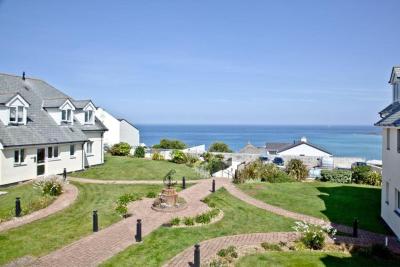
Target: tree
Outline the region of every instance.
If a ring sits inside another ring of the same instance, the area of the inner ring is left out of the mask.
[[[153,148],[164,149],[184,149],[187,147],[186,144],[181,141],[177,140],[163,139],[161,139],[159,144],[153,145]]]
[[[144,158],[145,156],[145,148],[141,146],[140,146],[136,148],[134,153],[134,157],[139,158]]]
[[[295,178],[296,180],[300,181],[305,179],[308,175],[308,170],[307,168],[301,160],[297,159],[291,159],[288,164],[286,168],[286,172],[291,176]]]
[[[132,147],[127,143],[123,142],[121,142],[112,146],[111,150],[110,148],[110,153],[114,156],[125,156],[129,155]]]
[[[216,152],[227,153],[231,153],[232,151],[227,144],[226,144],[222,142],[214,142],[209,148],[209,152]]]

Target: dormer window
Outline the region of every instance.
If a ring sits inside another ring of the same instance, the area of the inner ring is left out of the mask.
[[[19,124],[24,123],[24,107],[22,106],[19,106],[15,107],[10,107],[10,123],[17,123]]]
[[[27,108],[29,107],[29,103],[28,103],[18,94],[17,94],[9,100],[6,104],[9,110],[9,124],[15,125],[20,124],[26,124],[27,120]]]
[[[72,122],[72,110],[70,109],[64,109],[66,110],[62,110],[62,121],[65,122]]]
[[[85,113],[85,123],[88,124],[93,123],[93,111],[91,110],[86,110]]]
[[[400,84],[396,82],[396,83],[393,84],[393,102],[398,102],[400,99]]]

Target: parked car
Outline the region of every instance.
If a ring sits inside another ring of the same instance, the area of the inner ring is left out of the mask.
[[[275,157],[273,160],[273,163],[279,166],[284,166],[284,162],[283,158],[279,157]]]
[[[352,162],[351,168],[362,166],[367,166],[366,162],[354,162],[353,164]]]
[[[270,159],[266,156],[260,156],[259,159],[263,162],[268,162],[269,160]]]

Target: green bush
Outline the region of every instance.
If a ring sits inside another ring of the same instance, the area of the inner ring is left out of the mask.
[[[348,170],[322,170],[321,172],[321,176],[319,179],[320,181],[327,182],[343,183],[346,184],[351,183],[352,179],[352,172]]]
[[[246,181],[246,180],[259,179],[262,181],[274,183],[285,182],[291,182],[295,179],[289,175],[285,172],[279,169],[276,165],[271,163],[265,164],[262,161],[258,160],[247,164],[244,169],[236,173],[233,182],[236,183],[242,183]]]
[[[186,144],[181,141],[177,140],[163,139],[161,139],[159,144],[153,145],[153,148],[164,149],[184,149],[187,147]]]
[[[232,151],[227,144],[226,144],[222,142],[214,142],[209,148],[208,152],[216,152],[227,153],[231,153]]]
[[[323,248],[325,244],[325,237],[327,234],[333,237],[336,233],[336,229],[333,228],[329,226],[325,226],[315,225],[303,222],[295,222],[295,226],[293,228],[296,232],[300,232],[302,235],[300,239],[301,243],[306,247],[309,249],[319,250]]]
[[[155,152],[152,156],[152,160],[154,160],[159,161],[164,160],[164,156],[159,153],[160,152]]]
[[[139,195],[126,193],[126,194],[120,196],[117,201],[115,211],[124,218],[127,214],[128,210],[127,206],[129,202],[135,201],[140,199]]]
[[[174,150],[171,154],[171,159],[172,157],[171,161],[178,164],[182,164],[187,162],[187,155],[183,152],[179,150]]]
[[[126,216],[127,212],[128,214],[128,209],[126,205],[120,204],[116,206],[115,211],[122,217]]]
[[[63,191],[63,182],[61,178],[57,176],[51,176],[39,179],[38,179],[34,182],[33,187],[40,190],[43,195],[56,196],[60,195]]]
[[[195,218],[196,223],[207,224],[211,222],[211,218],[210,214],[206,213],[202,213],[204,214],[197,215]]]
[[[261,247],[268,251],[282,251],[282,248],[277,244],[275,244],[264,242],[262,244],[261,242]]]
[[[174,226],[178,226],[180,223],[181,219],[178,217],[173,218],[170,222],[170,225]]]
[[[297,159],[291,159],[288,163],[286,167],[286,171],[289,175],[293,177],[297,180],[300,181],[305,179],[308,175],[308,170],[307,168],[301,160]]]
[[[194,219],[191,217],[186,217],[183,219],[183,223],[187,226],[193,226],[194,224]]]
[[[129,155],[132,147],[127,143],[123,142],[121,142],[112,146],[110,150],[111,155],[116,156],[125,156]]]
[[[366,184],[376,186],[381,186],[382,182],[382,175],[379,173],[375,171],[370,171],[365,182],[364,180],[365,185]]]
[[[368,166],[357,166],[353,168],[352,169],[352,182],[359,184],[362,184],[366,182],[364,181],[367,181],[369,173],[371,172],[371,167],[367,165]]]
[[[190,166],[188,167],[193,167],[194,165],[199,159],[197,156],[190,154],[186,154],[186,165]]]
[[[145,148],[141,146],[140,146],[136,148],[134,153],[134,157],[137,158],[144,158],[145,156]]]
[[[230,246],[224,249],[219,250],[217,253],[218,256],[224,258],[237,258],[238,256],[238,252],[237,254],[236,247],[234,246]],[[228,260],[229,262],[232,260]]]

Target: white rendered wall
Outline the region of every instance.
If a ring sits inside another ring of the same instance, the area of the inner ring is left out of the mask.
[[[9,112],[9,108],[4,106],[1,106],[0,109],[0,119],[3,124],[8,125],[9,123],[9,116],[10,116]]]
[[[286,155],[295,156],[299,156],[303,155],[308,156],[323,157],[327,157],[331,156],[331,155],[325,152],[315,148],[309,145],[305,144],[302,144],[297,146],[279,153],[279,155],[286,156]]]
[[[400,128],[390,128],[390,150],[387,150],[387,143],[386,128],[384,128],[383,133],[382,153],[383,167],[383,172],[381,210],[381,216],[391,228],[396,235],[400,238],[400,216],[394,212],[395,208],[395,189],[400,190],[400,153],[397,152],[397,129],[400,129]],[[386,182],[389,182],[389,188],[388,203],[386,203]]]
[[[47,113],[52,117],[55,122],[59,125],[61,124],[61,110],[58,108],[46,108]]]
[[[96,114],[97,118],[109,129],[104,134],[103,140],[105,145],[109,146],[113,146],[112,145],[120,142],[120,121],[114,117],[102,108],[98,108]]]
[[[134,148],[138,147],[140,142],[139,130],[134,127],[124,120],[123,120],[121,121],[120,122],[120,142],[125,142],[129,144]]]
[[[85,167],[89,167],[94,165],[98,165],[104,163],[104,154],[103,141],[102,134],[101,132],[93,131],[85,131],[85,135],[87,136],[89,140],[93,142],[92,149],[92,154],[89,154],[85,151],[87,151],[87,143],[85,143],[84,147],[85,163]]]
[[[14,151],[20,148],[6,148],[0,151],[0,185],[33,179],[37,177],[37,164],[35,161],[37,154],[37,148],[45,148],[46,152],[45,167],[45,175],[57,174],[61,174],[66,167],[68,172],[73,171],[82,170],[83,161],[82,158],[82,144],[76,142],[75,147],[75,156],[70,158],[70,144],[59,144],[59,155],[57,159],[49,159],[47,154],[48,150],[47,151],[48,146],[26,147],[19,147],[25,149],[25,162],[21,165],[14,165]]]

